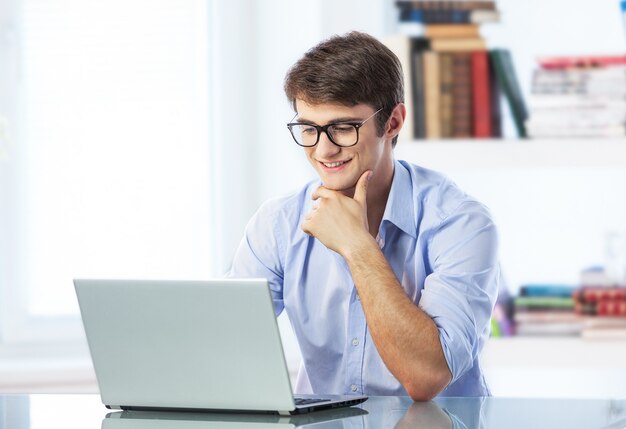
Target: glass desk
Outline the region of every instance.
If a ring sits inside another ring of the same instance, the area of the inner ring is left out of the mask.
[[[284,417],[268,415],[242,415],[228,414],[110,411],[103,406],[98,395],[4,395],[0,396],[0,429],[210,429],[215,428],[242,429],[305,428],[325,429],[344,428],[396,428],[433,429],[448,428],[557,429],[561,428],[584,429],[626,429],[626,400],[619,400],[472,398],[443,398],[428,402],[413,402],[407,397],[372,397],[366,402],[356,407],[338,410],[323,411],[295,417]]]

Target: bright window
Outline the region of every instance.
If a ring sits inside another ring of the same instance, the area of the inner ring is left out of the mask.
[[[17,52],[16,91],[2,116],[7,117],[11,139],[0,165],[4,169],[0,191],[4,193],[0,228],[8,243],[0,247],[7,271],[1,278],[3,341],[18,341],[52,335],[60,338],[75,335],[48,329],[51,322],[72,320],[78,327],[78,311],[71,279],[78,277],[139,278],[206,278],[212,274],[210,241],[209,106],[209,10],[205,1],[124,0],[23,0],[13,7],[14,49],[3,45],[4,52]]]

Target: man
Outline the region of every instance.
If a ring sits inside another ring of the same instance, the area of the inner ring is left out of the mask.
[[[490,394],[477,358],[489,334],[490,318],[497,293],[499,277],[496,230],[488,211],[440,174],[394,159],[393,150],[406,115],[401,66],[396,56],[380,42],[366,34],[355,32],[327,39],[307,52],[287,73],[284,89],[297,114],[288,126],[295,142],[299,144],[320,178],[289,197],[274,199],[263,205],[249,223],[228,275],[235,277],[259,277],[268,278],[277,315],[287,310],[303,356],[295,391],[299,393],[332,394],[410,395],[414,400],[429,400],[438,395],[457,396],[481,396]]]

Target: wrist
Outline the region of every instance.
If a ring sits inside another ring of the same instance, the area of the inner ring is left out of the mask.
[[[369,233],[351,237],[350,242],[346,244],[340,253],[349,265],[351,264],[367,258],[367,254],[373,251],[379,250],[377,242]]]

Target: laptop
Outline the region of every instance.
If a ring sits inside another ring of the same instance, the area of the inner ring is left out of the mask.
[[[324,409],[356,405],[366,400],[367,396],[309,395],[294,399],[267,279],[227,279],[200,281],[75,279],[74,285],[103,404],[110,409],[139,410],[260,412],[289,415]]]

